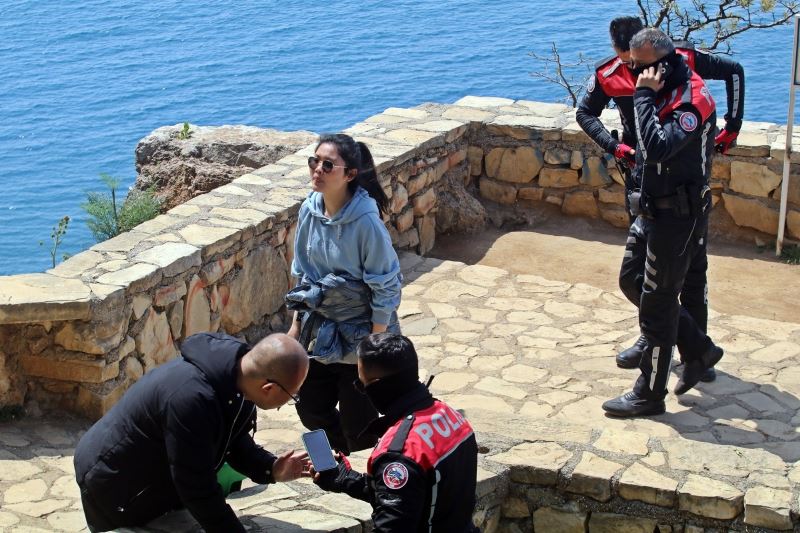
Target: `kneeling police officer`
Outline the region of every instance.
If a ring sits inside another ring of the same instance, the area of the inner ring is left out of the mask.
[[[379,333],[368,336],[358,347],[358,379],[353,385],[365,393],[382,416],[368,426],[366,430],[382,436],[369,458],[366,475],[354,471],[345,457],[340,457],[338,468],[314,474],[314,482],[325,490],[344,493],[372,504],[374,532],[408,533],[413,531],[467,533],[480,531],[471,523],[475,502],[477,463],[477,444],[472,428],[461,413],[432,397],[426,386],[419,381],[417,355],[411,341],[405,336],[389,333]]]

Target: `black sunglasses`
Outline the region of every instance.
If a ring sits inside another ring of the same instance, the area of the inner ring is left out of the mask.
[[[283,385],[278,382],[273,380],[267,379],[266,382],[277,385],[281,389],[288,395],[290,396],[291,400],[286,405],[295,405],[300,403],[300,399],[298,395],[293,394],[286,389]]]
[[[316,170],[321,161],[322,165],[322,169],[324,173],[330,173],[335,168],[348,168],[343,165],[335,165],[332,161],[328,160],[323,160],[316,156],[309,156],[308,161],[308,165],[311,170]]]

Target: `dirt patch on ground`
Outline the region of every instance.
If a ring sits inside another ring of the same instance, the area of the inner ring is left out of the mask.
[[[602,222],[549,214],[509,230],[491,228],[474,235],[437,236],[436,247],[427,255],[469,263],[494,266],[516,273],[536,274],[549,279],[588,284],[610,291],[617,290],[617,279],[627,231],[613,228]],[[711,308],[718,312],[800,323],[800,266],[785,264],[776,259],[773,250],[761,251],[754,245],[715,242],[712,237],[709,246],[709,299]]]

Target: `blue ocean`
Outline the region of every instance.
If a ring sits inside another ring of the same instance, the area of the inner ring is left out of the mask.
[[[116,176],[127,189],[135,180],[134,151],[137,141],[159,126],[187,122],[204,125],[243,124],[289,130],[337,131],[391,106],[412,106],[426,101],[451,102],[467,94],[560,102],[564,90],[529,75],[539,66],[528,53],[546,54],[554,41],[567,62],[581,52],[595,60],[610,54],[606,25],[613,16],[636,13],[636,2],[525,0],[498,2],[471,0],[419,0],[318,2],[285,0],[222,2],[155,0],[150,2],[11,0],[0,7],[0,275],[41,271],[51,266],[48,251],[51,229],[64,214],[73,217],[60,252],[75,253],[93,244],[81,206],[89,190],[103,190],[100,173]],[[792,41],[792,26],[744,33],[734,43],[735,57],[744,65],[747,77],[746,120],[786,122]],[[725,102],[724,85],[711,85],[717,101]]]

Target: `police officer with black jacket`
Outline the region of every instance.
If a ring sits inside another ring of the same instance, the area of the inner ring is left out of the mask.
[[[433,397],[418,378],[418,360],[412,342],[404,336],[391,333],[379,333],[368,336],[358,347],[358,380],[353,385],[365,393],[382,416],[368,425],[368,430],[382,436],[369,458],[366,474],[354,471],[345,457],[339,456],[338,468],[314,474],[314,482],[325,490],[344,493],[370,503],[373,508],[374,531],[378,533],[443,532],[470,533],[479,531],[471,522],[475,504],[477,462],[477,444],[472,428],[461,413]]]
[[[642,189],[630,198],[631,209],[646,223],[646,260],[639,312],[640,325],[647,343],[640,365],[641,374],[632,391],[604,403],[602,408],[611,416],[645,416],[663,413],[673,349],[679,334],[678,325],[681,320],[685,366],[683,374],[673,392],[680,395],[694,386],[706,370],[718,362],[723,353],[703,331],[688,313],[681,314],[679,299],[688,272],[704,267],[710,192],[708,181],[713,153],[716,117],[714,101],[701,78],[690,69],[667,35],[655,28],[646,28],[637,33],[630,42],[633,73],[638,75],[633,101],[637,144],[634,179]]]
[[[634,121],[633,96],[636,80],[630,69],[630,38],[644,26],[638,17],[618,17],[611,22],[609,30],[616,55],[600,61],[576,113],[576,119],[587,134],[606,151],[617,158],[625,176],[627,207],[627,194],[640,187],[632,181],[631,170],[634,160],[636,143]],[[728,58],[709,54],[702,50],[696,50],[691,43],[683,41],[674,43],[678,54],[682,56],[689,67],[704,79],[725,80],[727,97],[726,127],[716,136],[715,144],[719,152],[724,153],[733,145],[741,127],[744,103],[744,73],[741,64]],[[631,226],[626,245],[625,260],[622,265],[619,278],[620,289],[637,308],[641,297],[646,250],[643,224],[631,216]],[[708,314],[706,269],[704,267],[688,273],[681,296],[682,315],[688,313],[702,329],[706,331]],[[621,139],[612,137],[598,117],[612,99],[619,111],[623,129]],[[637,368],[647,341],[642,335],[633,346],[621,352],[615,360],[620,368]],[[711,367],[703,374],[702,381],[713,381],[717,375]],[[681,354],[685,348],[679,335],[678,348]]]

